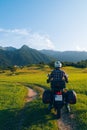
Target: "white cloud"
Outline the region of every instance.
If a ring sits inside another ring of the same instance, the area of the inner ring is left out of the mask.
[[[80,47],[78,44],[76,47],[77,52],[78,51],[87,51],[87,49],[83,47]]]
[[[21,35],[28,35],[29,33],[30,32],[25,29],[15,29],[10,32],[15,33]]]
[[[53,49],[54,51],[55,47],[54,45],[48,36],[46,35],[41,35],[37,33],[34,33],[30,35],[29,43],[31,43],[31,47],[34,47],[38,49]]]
[[[12,46],[18,48],[25,44],[32,48],[39,49],[55,49],[55,47],[53,43],[50,39],[48,35],[42,34],[35,32],[29,31],[31,30],[23,29],[0,29],[0,46]]]
[[[29,32],[25,29],[12,29],[14,30],[8,29],[2,29],[1,27],[0,32],[1,33],[8,33],[8,34],[12,33],[19,34],[28,35]]]

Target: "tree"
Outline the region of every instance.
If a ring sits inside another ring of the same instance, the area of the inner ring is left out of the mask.
[[[13,74],[16,72],[17,68],[17,66],[12,66],[8,67],[9,69],[12,73]]]

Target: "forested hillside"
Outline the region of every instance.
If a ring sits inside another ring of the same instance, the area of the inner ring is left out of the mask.
[[[77,62],[82,60],[86,60],[87,58],[87,52],[83,51],[66,51],[62,52],[58,51],[46,50],[42,50],[39,52],[43,52],[42,53],[57,59],[57,60],[71,62]]]
[[[9,48],[10,47],[5,48],[1,48],[0,46],[0,66],[4,66],[3,67],[16,65],[23,66],[21,65],[25,66],[24,65],[32,64],[36,64],[42,62],[47,63],[51,61],[51,58],[50,57],[45,55],[46,54],[43,54],[40,52],[34,49],[28,47],[28,46],[25,45],[23,46],[19,49],[16,49],[11,47]]]

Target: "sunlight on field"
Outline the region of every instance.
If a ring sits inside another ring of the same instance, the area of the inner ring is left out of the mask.
[[[50,85],[46,83],[47,75],[49,72],[50,74],[51,69],[46,66],[42,68],[37,66],[32,66],[34,67],[25,67],[22,69],[18,69],[13,76],[10,71],[5,71],[5,73],[0,73],[0,123],[0,128],[4,130],[7,125],[8,125],[8,128],[14,130],[18,127],[18,117],[19,117],[20,120],[20,117],[18,114],[24,106],[25,102],[25,100],[24,100],[27,93],[27,88],[24,86],[27,85],[32,86],[34,90],[34,86],[36,85],[41,86],[44,88],[50,87]],[[72,112],[76,113],[75,114],[75,121],[78,122],[77,129],[80,130],[84,129],[85,130],[87,129],[87,69],[79,69],[71,67],[64,67],[63,70],[68,74],[69,78],[69,83],[68,83],[66,88],[75,90],[77,94],[77,104],[75,105],[71,105]],[[23,130],[33,130],[37,125],[38,123],[38,130],[42,130],[42,128],[45,128],[45,130],[49,130],[49,129],[51,125],[52,129],[56,130],[57,128],[55,121],[56,120],[50,120],[51,117],[52,119],[52,115],[46,115],[46,106],[42,103],[41,98],[37,100],[36,100],[29,104],[27,104],[29,108],[30,109],[26,109],[24,117],[24,126]],[[13,125],[14,122],[17,125]],[[13,119],[14,121],[10,120]],[[34,117],[35,114],[36,117]],[[39,117],[38,115],[39,113]],[[9,120],[8,118],[9,116]],[[47,119],[47,123],[46,121]],[[31,124],[30,122],[31,120]]]

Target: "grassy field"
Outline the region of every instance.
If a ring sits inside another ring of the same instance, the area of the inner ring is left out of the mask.
[[[43,67],[43,68],[39,66],[33,66],[31,67],[26,67],[22,69],[19,69],[17,70],[15,75],[12,75],[10,71],[5,71],[5,73],[0,73],[0,130],[58,130],[58,127],[55,119],[53,113],[49,114],[47,111],[47,105],[45,105],[43,104],[41,99],[42,91],[39,87],[47,88],[51,86],[50,85],[46,83],[47,75],[51,70],[48,67],[48,66]],[[71,67],[64,67],[63,70],[66,71],[69,76],[69,83],[67,84],[67,88],[69,89],[73,89],[76,91],[77,95],[77,104],[73,105],[71,105],[71,109],[75,116],[75,118],[73,119],[76,123],[76,130],[87,130],[87,69],[79,69]],[[39,96],[34,100],[32,102],[28,103],[25,102],[25,98],[27,94],[27,87],[30,87],[36,90],[37,91]]]

